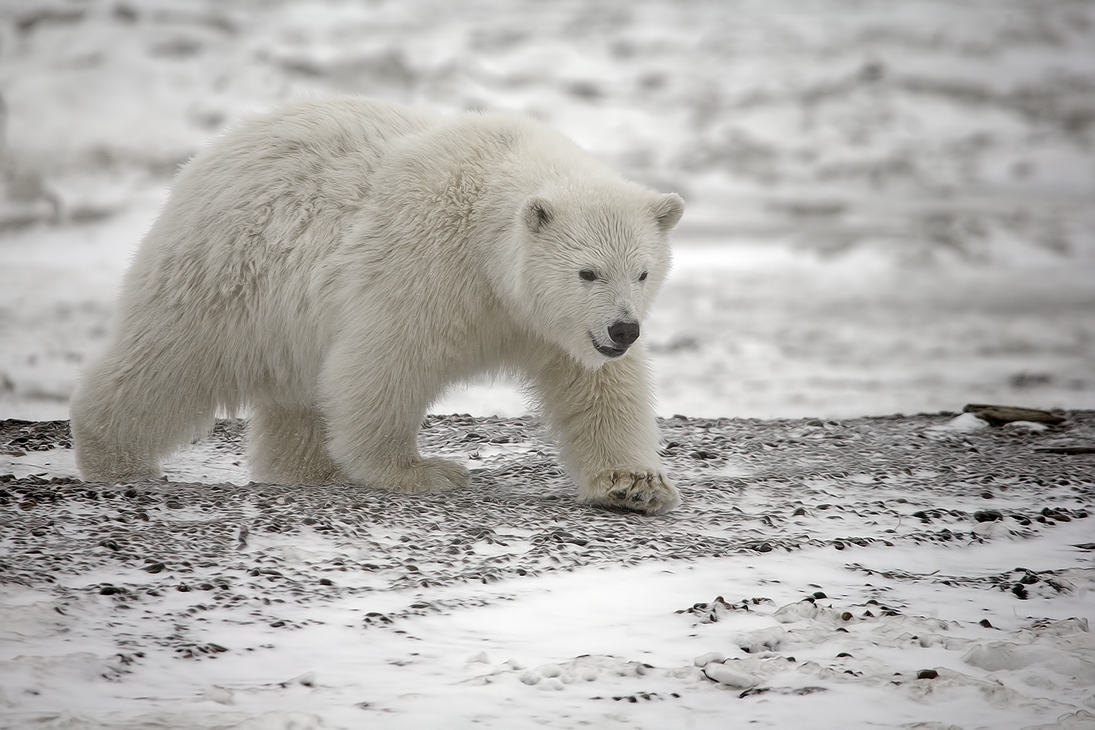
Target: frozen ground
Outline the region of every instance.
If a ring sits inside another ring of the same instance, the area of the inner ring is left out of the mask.
[[[471,490],[431,501],[345,489],[249,487],[235,431],[227,430],[169,465],[170,484],[83,486],[75,478],[70,450],[33,450],[9,429],[0,441],[0,728],[701,727],[752,722],[762,727],[1095,728],[1092,620],[1092,455],[1034,451],[1040,444],[1092,444],[1090,411],[1046,433],[1016,427],[963,432],[948,416],[808,421],[959,408],[966,402],[1095,409],[1095,5],[1085,2],[258,2],[256,0],[6,0],[0,4],[0,418],[67,418],[67,400],[81,366],[105,342],[118,284],[130,256],[169,191],[170,173],[231,119],[302,93],[350,90],[442,109],[507,108],[538,115],[627,173],[662,190],[678,190],[690,205],[676,239],[676,270],[645,333],[654,352],[663,416],[795,418],[793,421],[666,421],[667,456],[688,502],[668,518],[648,519],[577,508],[549,450],[523,422],[481,417],[524,411],[517,391],[504,383],[452,392],[435,413],[473,413],[481,419],[431,420],[429,446],[479,465]],[[64,429],[28,425],[42,447],[58,447]]]
[[[968,414],[832,421],[666,420],[666,461],[682,490],[684,505],[666,517],[650,518],[581,507],[536,428],[521,419],[431,417],[422,433],[424,449],[466,462],[475,475],[468,489],[423,498],[337,485],[314,488],[247,484],[238,424],[225,421],[213,437],[168,465],[169,481],[123,485],[89,484],[75,479],[66,423],[0,424],[0,567],[0,728],[210,728],[623,727],[656,729],[725,726],[840,728],[1095,728],[1095,657],[1091,515],[1095,507],[1095,411],[1073,411],[1065,423],[1045,430],[1026,422],[993,428]]]

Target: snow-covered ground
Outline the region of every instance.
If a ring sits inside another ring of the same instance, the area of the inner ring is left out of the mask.
[[[235,118],[302,93],[361,92],[444,110],[500,108],[529,112],[560,129],[637,180],[684,195],[689,206],[675,239],[676,269],[648,326],[664,416],[833,418],[960,409],[967,402],[1092,409],[1095,398],[1095,6],[1083,0],[907,0],[507,1],[3,0],[0,20],[0,418],[61,419],[81,365],[105,342],[118,284],[131,255],[168,194],[171,171]],[[548,726],[693,727],[751,721],[771,727],[963,727],[1095,727],[1091,593],[1091,529],[1083,518],[1030,532],[946,523],[967,538],[946,544],[905,539],[835,551],[821,495],[805,496],[822,479],[857,515],[841,535],[885,536],[921,508],[929,475],[886,498],[893,529],[860,508],[856,472],[838,463],[755,495],[734,462],[710,479],[728,524],[780,497],[816,506],[801,529],[822,541],[790,552],[746,550],[615,567],[609,562],[483,586],[449,583],[427,599],[463,609],[404,616],[404,626],[363,630],[362,615],[415,603],[414,592],[355,572],[344,593],[277,617],[301,629],[241,624],[239,609],[217,604],[203,639],[232,649],[196,662],[156,651],[138,659],[116,640],[142,630],[142,607],[87,588],[102,582],[141,585],[145,572],[130,566],[23,587],[0,574],[0,728],[59,712],[39,727],[259,727]],[[239,560],[309,566],[377,549],[301,529],[252,541]],[[497,382],[454,391],[434,412],[516,415],[525,409],[517,389]],[[1073,589],[1018,598],[985,586],[1017,566],[1062,573]],[[71,453],[59,450],[5,456],[0,473],[72,477]],[[1015,503],[1090,505],[1090,484],[1067,474]],[[222,455],[171,471],[175,480],[247,481],[240,459]],[[494,527],[501,540],[470,542],[473,551],[518,554],[541,526],[515,519]],[[173,591],[153,610],[200,627],[210,601]],[[702,676],[694,660],[712,651],[729,657],[721,684]],[[827,594],[816,616],[786,612],[813,589]],[[935,508],[971,514],[970,494],[947,494]],[[632,527],[686,531],[688,513]],[[169,512],[168,524],[206,525],[217,516]],[[679,478],[693,502],[708,492],[687,468]],[[780,531],[754,518],[748,536],[759,545]],[[673,613],[720,595],[733,607],[686,613]],[[69,518],[121,516],[74,502]],[[783,460],[782,451],[757,440],[757,458]],[[900,617],[882,615],[868,600],[903,608]],[[480,458],[506,454],[507,445],[482,445]],[[0,534],[6,542],[42,536]],[[1061,474],[1093,457],[1078,455]],[[911,679],[932,667],[937,679]]]
[[[497,728],[556,727],[699,728],[717,726],[840,728],[1085,729],[1095,728],[1095,641],[1093,637],[1095,454],[1065,454],[1046,450],[1095,442],[1095,413],[1087,410],[1048,430],[1025,424],[991,428],[970,414],[828,421],[664,420],[667,465],[682,489],[683,506],[657,519],[575,505],[573,488],[528,420],[431,416],[423,431],[423,449],[467,463],[474,476],[468,489],[422,498],[340,484],[312,487],[247,484],[239,428],[231,423],[166,466],[170,482],[105,485],[79,482],[63,424],[1,425],[0,494],[0,728]]]

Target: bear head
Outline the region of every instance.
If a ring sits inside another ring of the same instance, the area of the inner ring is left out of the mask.
[[[668,235],[683,214],[684,202],[677,194],[659,194],[617,179],[594,186],[586,184],[543,190],[527,197],[520,206],[514,226],[516,239],[513,249],[519,260],[509,263],[516,268],[511,297],[528,324],[543,338],[556,343],[582,364],[593,369],[624,356],[641,335],[641,325],[670,270],[671,258]]]

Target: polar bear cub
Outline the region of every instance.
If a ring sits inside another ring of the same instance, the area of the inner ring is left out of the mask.
[[[155,478],[162,458],[211,427],[216,413],[251,409],[249,452],[257,480],[286,484],[349,482],[409,492],[434,492],[466,485],[470,473],[460,464],[420,455],[415,438],[425,412],[449,385],[487,371],[517,374],[537,399],[583,502],[660,515],[681,501],[660,462],[650,372],[640,326],[670,268],[669,233],[684,212],[676,194],[658,194],[621,178],[560,135],[518,115],[469,113],[446,118],[362,97],[293,102],[237,127],[202,151],[181,170],[167,204],[140,246],[123,286],[113,338],[105,353],[88,368],[72,401],[71,415],[78,466],[88,481]]]

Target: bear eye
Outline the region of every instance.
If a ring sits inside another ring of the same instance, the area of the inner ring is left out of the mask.
[[[584,281],[589,282],[593,282],[598,278],[595,272],[591,269],[584,269],[579,272],[579,277]]]
[[[648,271],[644,271],[639,275],[638,279],[641,283],[642,282],[646,280],[648,276]]]

